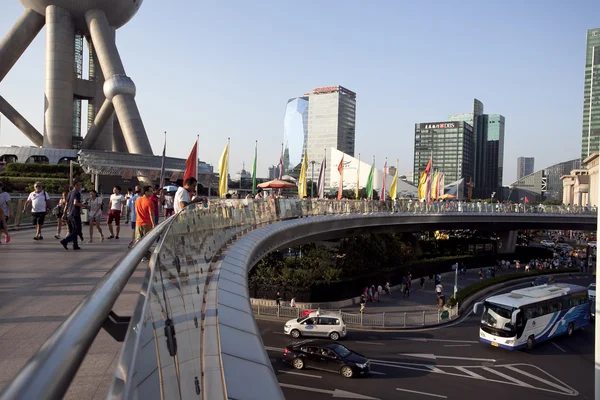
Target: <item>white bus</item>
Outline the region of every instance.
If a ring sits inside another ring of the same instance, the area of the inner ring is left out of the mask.
[[[480,329],[480,341],[496,347],[512,350],[525,348],[530,349],[536,344],[562,334],[572,335],[574,331],[589,324],[591,310],[586,287],[569,284],[558,283],[550,285],[544,285],[515,290],[509,293],[489,297],[484,302],[476,303],[473,310],[476,315],[483,305]]]

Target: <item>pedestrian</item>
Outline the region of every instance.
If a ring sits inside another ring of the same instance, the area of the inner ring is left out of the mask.
[[[441,284],[437,284],[435,288],[435,291],[438,297],[442,296],[443,292],[443,286]]]
[[[137,243],[155,227],[155,222],[153,214],[154,212],[154,205],[150,197],[152,193],[152,189],[151,186],[144,186],[143,191],[143,195],[136,199],[135,203],[136,233],[135,239]]]
[[[172,194],[168,193],[164,195],[164,214],[165,218],[167,218],[174,214],[174,198]]]
[[[387,293],[391,295],[392,292],[390,283],[388,280],[385,285],[385,289]]]
[[[373,302],[373,293],[371,287],[369,287],[367,291],[367,296],[369,300],[369,301]]]
[[[403,294],[403,298],[404,297],[406,285],[407,283],[407,277],[405,276],[402,277],[401,286],[401,293]]]
[[[56,235],[53,237],[56,239],[61,239],[60,235],[62,230],[63,222],[63,215],[65,211],[68,192],[62,192],[62,196],[57,205],[53,209],[52,213],[56,217],[57,221],[57,228]]]
[[[361,293],[360,304],[360,312],[362,313],[364,311],[366,304],[366,297],[364,293],[362,295]]]
[[[281,303],[281,297],[280,292],[277,292],[276,295],[276,303],[277,307],[280,307]]]
[[[174,197],[174,212],[176,213],[182,210],[192,203],[196,203],[201,201],[200,197],[196,197],[193,201],[190,195],[194,191],[197,181],[195,177],[188,177],[183,183],[183,187],[179,187]]]
[[[123,208],[125,203],[125,198],[121,193],[121,189],[118,185],[113,188],[113,193],[110,197],[109,202],[109,209],[108,213],[107,224],[109,229],[110,235],[107,239],[119,239],[120,229],[120,222],[121,216],[123,212]],[[113,220],[116,227],[116,236],[113,228]]]
[[[378,285],[377,290],[379,298],[380,297],[383,295],[383,289],[381,285]]]
[[[161,190],[159,185],[155,185],[151,196],[150,197],[153,203],[154,207],[154,214],[153,212],[155,225],[158,225],[159,215],[159,211],[160,207],[163,203],[164,197],[163,191]]]
[[[2,209],[3,217],[0,221],[0,226],[5,235],[5,243],[10,243],[11,238],[8,232],[8,221],[11,214],[11,203],[10,205],[11,198],[9,194],[3,190],[3,184],[4,183],[0,182],[0,209]],[[1,234],[0,236],[0,244],[1,242]]]
[[[102,200],[97,194],[96,190],[90,190],[90,198],[88,202],[89,212],[89,216],[88,220],[89,222],[89,243],[93,243],[93,236],[94,226],[98,231],[103,242],[104,236],[100,223],[102,216],[103,205],[102,204]]]
[[[133,195],[133,190],[132,188],[128,188],[127,190],[127,194],[125,196],[125,204],[126,206],[124,211],[126,218],[126,224],[129,224],[130,221],[131,211],[127,205],[129,202],[129,201]]]
[[[404,289],[404,293],[403,297],[406,296],[406,297],[410,297],[411,280],[409,279],[408,278]]]
[[[67,243],[73,242],[73,250],[79,250],[81,249],[78,244],[78,237],[81,233],[81,209],[86,207],[81,201],[81,186],[79,182],[74,182],[73,187],[67,198],[66,213],[63,214],[63,219],[67,217],[67,222],[69,230],[69,235],[64,239],[60,241],[61,245],[68,251]]]
[[[131,225],[132,234],[130,244],[129,242],[128,248],[132,248],[135,243],[136,225],[136,215],[135,204],[136,200],[140,197],[141,191],[140,186],[135,186],[134,193],[127,203],[127,207],[129,210],[130,215]]]
[[[378,302],[380,302],[379,292],[377,290],[375,286],[376,285],[372,285],[371,289],[372,289],[374,301],[375,299]]]
[[[296,306],[295,296],[294,298],[293,296],[290,302],[290,306],[291,308],[295,308]]]
[[[43,240],[42,230],[47,212],[50,211],[50,198],[43,188],[42,184],[39,182],[34,182],[34,191],[30,193],[26,201],[22,212],[25,213],[28,206],[31,204],[31,213],[33,226],[36,226],[36,233],[33,239],[36,240]]]
[[[420,280],[420,287],[421,287],[420,291],[423,291],[425,286],[425,277],[421,277]]]

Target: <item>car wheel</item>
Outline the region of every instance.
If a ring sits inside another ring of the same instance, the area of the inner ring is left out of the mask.
[[[296,339],[300,337],[301,335],[300,331],[296,329],[295,329],[291,331],[291,336]]]
[[[339,340],[340,336],[338,332],[331,332],[329,336],[331,340],[335,341]]]
[[[353,377],[353,373],[352,368],[351,368],[348,366],[343,366],[340,371],[341,375],[346,378],[351,378]]]
[[[533,348],[535,344],[535,339],[533,335],[532,335],[528,337],[526,346],[528,350],[534,349]]]
[[[574,325],[573,323],[569,323],[567,330],[567,336],[570,337],[573,335],[574,331]]]
[[[304,368],[304,361],[300,358],[294,358],[292,362],[292,366],[296,369],[300,369],[299,370]]]

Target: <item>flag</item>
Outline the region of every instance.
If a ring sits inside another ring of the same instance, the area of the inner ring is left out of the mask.
[[[325,156],[324,156],[320,170],[319,174],[318,183],[318,198],[322,199],[323,197],[324,199],[324,190],[326,166],[326,160]]]
[[[398,161],[396,164],[396,168],[395,173],[393,178],[392,183],[390,187],[390,196],[392,200],[395,200],[397,196],[397,191],[398,171]]]
[[[427,178],[432,165],[432,159],[431,157],[425,169],[421,174],[419,180],[418,190],[419,200],[423,201],[426,197],[427,187]]]
[[[252,166],[252,194],[256,196],[257,190],[257,178],[256,174],[257,162],[257,142],[255,142],[255,151],[254,158]]]
[[[380,201],[384,201],[385,199],[386,180],[387,176],[387,158],[384,164],[383,173],[382,185],[380,195],[379,197]]]
[[[197,179],[197,168],[198,164],[197,157],[197,152],[198,138],[194,144],[193,148],[190,153],[186,161],[186,170],[183,179],[184,182],[188,177],[193,177]]]
[[[370,170],[366,186],[366,194],[369,199],[372,199],[373,184],[374,166],[375,163],[373,159],[373,163]]]
[[[338,171],[340,175],[338,191],[337,200],[339,200],[342,198],[343,182],[343,169],[344,155],[342,155],[342,158],[338,166]]]
[[[229,139],[222,154],[219,161],[219,197],[225,197],[228,189],[228,173]]]
[[[308,160],[308,156],[306,151],[305,151],[301,167],[301,169],[298,181],[298,192],[299,198],[307,197],[307,182]]]
[[[439,179],[440,179],[438,186],[439,190],[438,195],[440,197],[444,195],[445,193],[445,177],[444,173],[439,174],[441,175]]]
[[[433,200],[437,200],[438,198],[438,181],[439,173],[440,172],[436,171],[435,172],[433,175],[431,191],[431,199]]]
[[[162,155],[161,167],[160,178],[160,186],[161,190],[164,186],[165,182],[165,171],[166,151],[166,131],[165,133],[165,137]]]
[[[355,199],[358,200],[359,196],[360,175],[360,154],[359,152],[358,161],[357,171],[356,184],[355,195]]]

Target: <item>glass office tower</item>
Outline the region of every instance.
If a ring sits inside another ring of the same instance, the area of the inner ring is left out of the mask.
[[[431,156],[433,160],[433,169],[444,173],[446,182],[453,182],[463,178],[465,182],[471,181],[474,173],[475,145],[475,140],[472,126],[464,121],[450,121],[448,122],[424,123],[415,124],[414,168],[413,175],[414,184],[418,185],[421,172],[425,169]]]
[[[600,151],[600,28],[587,30],[587,39],[584,90],[583,115],[582,142],[581,159],[583,160],[593,153]]]
[[[287,104],[284,119],[284,145],[285,147],[283,160],[284,170],[284,174],[291,172],[301,163],[303,151],[308,134],[308,97],[304,96],[290,99]]]
[[[505,117],[498,114],[483,115],[486,127],[486,149],[485,156],[484,179],[483,191],[478,191],[481,198],[489,198],[493,192],[498,192],[502,185],[503,175],[504,139]]]
[[[534,157],[518,157],[517,162],[517,180],[519,180],[524,177],[534,172]]]

